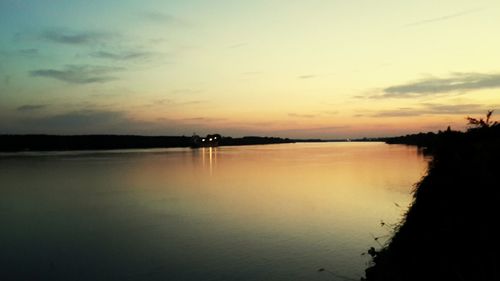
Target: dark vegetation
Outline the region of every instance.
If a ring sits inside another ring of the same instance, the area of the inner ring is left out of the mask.
[[[293,140],[286,138],[269,137],[249,136],[248,136],[240,138],[224,137],[223,137],[220,143],[220,145],[226,146],[245,145],[253,145],[268,144],[291,143],[295,142],[295,140]]]
[[[380,250],[371,249],[367,252],[372,256],[372,266],[366,270],[366,280],[374,281],[413,280],[500,280],[500,132],[500,124],[490,121],[491,111],[485,119],[468,118],[470,128],[465,133],[448,130],[435,134],[420,134],[388,139],[387,143],[399,143],[415,145],[428,148],[433,157],[426,176],[416,185],[413,202],[406,214],[405,220],[396,227],[392,239]]]
[[[145,136],[123,135],[73,135],[75,136],[63,135],[0,135],[0,151],[5,152],[28,151],[50,151],[73,150],[96,150],[119,149],[146,148],[185,147],[191,147],[193,138],[185,136]],[[227,137],[223,137],[218,145],[251,145],[264,144],[291,143],[295,141],[289,139],[270,137],[255,137],[250,137],[237,138]]]
[[[132,136],[108,135],[75,135],[73,136],[65,135],[0,135],[0,151],[45,151],[68,150],[92,150],[115,149],[144,148],[167,147],[182,147],[189,146],[191,137],[178,137]]]
[[[376,141],[383,141],[389,144],[401,144],[414,145],[424,149],[429,153],[432,154],[435,149],[443,145],[449,145],[448,142],[457,141],[462,141],[466,138],[473,140],[470,138],[480,138],[485,137],[484,132],[489,128],[498,127],[498,122],[491,121],[491,117],[494,111],[489,111],[487,114],[485,119],[481,118],[478,119],[470,117],[466,117],[470,128],[467,132],[454,131],[449,127],[444,131],[440,131],[437,133],[432,132],[413,134],[404,136],[384,138],[377,138]]]

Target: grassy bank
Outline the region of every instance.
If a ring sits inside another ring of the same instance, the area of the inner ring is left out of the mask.
[[[449,130],[433,135],[424,134],[391,139],[389,143],[403,143],[417,145],[428,148],[433,156],[426,176],[416,185],[413,202],[406,214],[404,221],[395,228],[393,237],[383,249],[369,251],[372,256],[372,266],[366,270],[366,280],[374,281],[411,280],[499,280],[500,274],[499,242],[500,234],[498,228],[500,220],[500,124],[471,124],[476,126],[463,133]]]

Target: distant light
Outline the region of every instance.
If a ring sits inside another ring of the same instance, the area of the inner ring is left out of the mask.
[[[206,139],[202,139],[203,143],[205,140]]]
[[[217,137],[214,137],[214,139],[217,139]]]
[[[210,138],[209,141],[212,141],[212,138]]]

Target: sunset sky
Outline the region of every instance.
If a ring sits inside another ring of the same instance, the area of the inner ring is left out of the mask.
[[[89,0],[84,1],[42,0],[37,1],[0,0],[0,133],[192,135],[215,132],[231,136],[258,135],[305,138],[309,137],[332,138],[385,136],[451,128],[463,129],[466,115],[483,116],[488,109],[500,109],[500,0],[342,1],[296,0],[212,1],[203,0],[159,1]]]

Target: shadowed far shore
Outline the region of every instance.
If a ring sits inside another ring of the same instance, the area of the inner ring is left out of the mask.
[[[187,147],[193,147],[193,142],[192,137],[184,136],[154,136],[132,135],[107,135],[103,134],[89,135],[57,135],[35,134],[0,134],[0,152],[44,151],[98,150],[130,149],[166,148]],[[219,146],[258,145],[273,144],[296,143],[343,142],[385,142],[389,144],[398,144],[415,145],[427,151],[439,137],[440,133],[429,132],[397,137],[385,137],[349,139],[321,139],[317,138],[301,139],[296,139],[276,137],[256,136],[247,136],[236,138],[224,135],[218,143]]]
[[[36,135],[0,135],[0,152],[42,151],[58,151],[81,150],[100,150],[123,149],[160,148],[191,147],[193,144],[192,138],[187,136],[150,136],[128,135]],[[325,142],[346,141],[344,140],[299,139],[280,138],[276,137],[246,136],[241,138],[223,137],[219,142],[219,146],[257,145],[290,143],[303,142]]]
[[[127,135],[0,135],[0,151],[5,152],[32,151],[56,151],[79,150],[100,150],[123,149],[158,148],[189,147],[193,144],[191,137],[183,136],[149,136]],[[268,137],[248,137],[238,138],[224,137],[220,140],[219,145],[247,145],[264,144],[287,143],[292,143],[294,140],[280,138]]]
[[[426,174],[415,186],[412,203],[405,215],[403,221],[393,227],[391,239],[380,249],[370,248],[367,253],[372,256],[371,266],[366,269],[366,280],[372,281],[455,280],[499,280],[500,272],[500,245],[497,241],[500,237],[499,223],[500,215],[500,124],[489,122],[490,112],[486,121],[469,118],[470,129],[466,132],[453,131],[449,128],[438,133],[424,133],[386,139],[386,143],[414,145],[422,148],[433,157]]]

